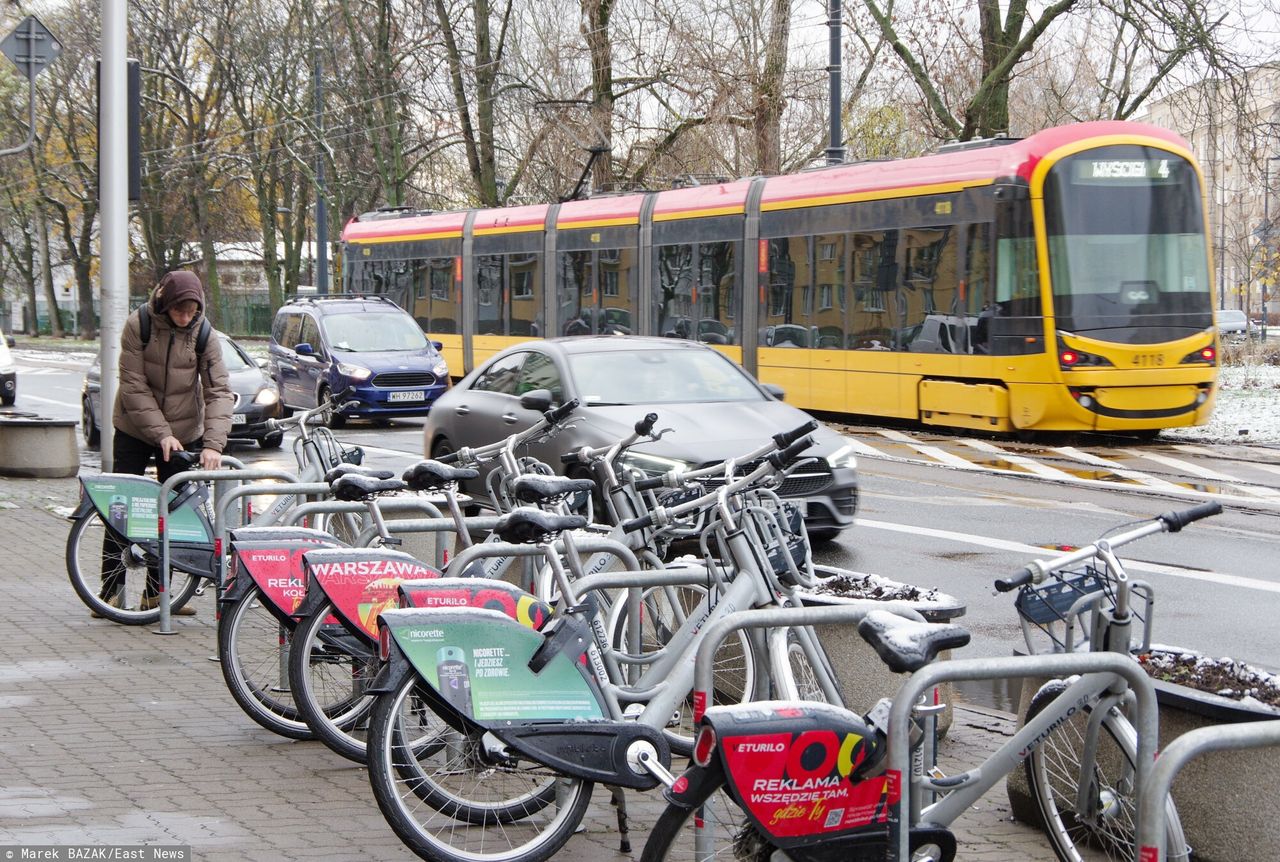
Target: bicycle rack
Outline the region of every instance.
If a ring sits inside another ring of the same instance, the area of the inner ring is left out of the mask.
[[[230,482],[243,483],[245,479],[275,478],[290,482],[296,482],[296,476],[283,471],[245,468],[241,460],[223,455],[222,462],[233,470],[197,470],[185,471],[174,475],[161,484],[157,500],[157,511],[162,514],[158,519],[157,528],[160,551],[160,588],[159,592],[160,606],[159,628],[153,633],[164,635],[174,634],[171,623],[170,564],[170,541],[164,516],[168,511],[168,496],[179,483],[192,481],[213,482],[216,490],[217,483]],[[221,555],[222,539],[219,530],[219,517],[216,509],[214,524],[214,575],[219,589],[221,585]],[[234,489],[226,495],[233,500],[240,489]],[[218,508],[222,509],[222,495],[218,495]],[[279,486],[257,486],[274,488]]]
[[[1165,836],[1165,803],[1176,775],[1192,759],[1208,752],[1275,746],[1280,746],[1280,718],[1227,725],[1217,725],[1191,730],[1171,742],[1162,752],[1147,777],[1138,802],[1137,837],[1137,856],[1134,862],[1162,862],[1166,859]]]
[[[1148,774],[1155,760],[1158,731],[1158,715],[1154,683],[1138,663],[1120,653],[1094,652],[953,660],[929,665],[914,673],[902,686],[893,700],[888,725],[888,753],[886,772],[890,782],[888,861],[895,862],[909,859],[909,830],[903,827],[902,805],[906,802],[912,814],[918,817],[923,794],[914,792],[911,781],[903,778],[911,776],[910,745],[911,710],[919,697],[932,686],[948,681],[1040,676],[1055,678],[1089,674],[1111,674],[1125,679],[1136,696],[1134,723],[1137,733],[1136,773],[1137,805],[1141,808]],[[1016,757],[1011,740],[991,757],[992,762]]]

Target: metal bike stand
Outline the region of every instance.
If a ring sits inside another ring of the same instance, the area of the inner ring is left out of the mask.
[[[299,497],[330,493],[331,487],[327,482],[300,482],[295,475],[281,471],[255,470],[245,472],[245,478],[260,479],[276,478],[279,482],[242,485],[219,497],[215,509],[214,529],[218,586],[222,587],[222,550],[228,530],[228,512],[232,503],[249,496],[291,496]],[[263,522],[263,526],[273,524],[276,519],[272,518]]]
[[[227,456],[221,460],[233,469],[185,471],[174,475],[161,484],[157,501],[158,522],[157,529],[160,548],[160,588],[159,592],[160,606],[159,628],[152,633],[163,635],[174,634],[171,623],[170,566],[170,538],[166,525],[169,495],[178,484],[190,481],[210,481],[216,484],[223,482],[240,482],[249,478],[268,478],[284,476],[288,480],[296,479],[291,474],[257,469],[246,469],[238,459]],[[221,541],[218,537],[218,519],[215,513],[214,528],[214,575],[219,589],[221,578]]]
[[[1126,680],[1137,697],[1133,718],[1137,734],[1136,779],[1137,807],[1141,808],[1148,773],[1155,760],[1158,731],[1158,715],[1154,683],[1137,661],[1119,653],[1095,652],[951,660],[926,666],[912,675],[903,685],[893,699],[888,726],[888,753],[886,772],[890,782],[889,807],[889,842],[887,860],[898,862],[909,859],[909,830],[904,828],[903,806],[918,815],[918,796],[911,787],[910,734],[911,711],[917,700],[927,689],[942,682],[1035,676],[1055,678],[1091,674],[1113,674]]]
[[[893,613],[918,622],[924,622],[925,618],[907,603],[894,601],[853,600],[859,602],[823,607],[768,608],[738,611],[727,616],[708,628],[697,649],[695,661],[695,681],[693,690],[695,722],[700,720],[708,707],[712,705],[714,666],[712,658],[722,642],[731,632],[742,629],[787,626],[810,626],[826,624],[855,624],[863,619],[869,612],[877,610]]]
[[[1174,779],[1180,770],[1192,759],[1208,752],[1275,746],[1280,746],[1280,718],[1226,725],[1215,725],[1191,730],[1174,740],[1164,748],[1147,778],[1138,805],[1136,862],[1163,862],[1167,859],[1165,813],[1167,800]]]
[[[453,518],[443,516],[438,518],[420,519],[398,519],[384,524],[389,533],[457,533],[457,524]],[[467,524],[481,530],[494,530],[501,517],[496,515],[471,518],[467,519]],[[442,572],[448,563],[444,558],[444,546],[438,542],[435,552],[433,565]]]

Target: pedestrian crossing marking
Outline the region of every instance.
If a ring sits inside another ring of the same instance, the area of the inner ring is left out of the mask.
[[[1184,460],[1152,452],[1146,452],[1139,450],[1128,449],[1121,450],[1134,457],[1148,459],[1180,471],[1189,475],[1220,482],[1240,482],[1240,479]]]
[[[1042,477],[1062,481],[1078,481],[1078,477],[1026,457],[1014,454],[984,441],[966,438],[960,441],[965,445],[978,451],[996,455],[1003,460]]]
[[[919,443],[909,436],[892,429],[877,429],[877,432],[889,439],[903,444],[936,461],[959,469],[972,470],[980,470],[985,468],[937,447]]]
[[[1090,465],[1107,469],[1117,476],[1145,485],[1154,489],[1168,490],[1178,488],[1174,484],[1162,479],[1143,473],[1125,468],[1114,462],[1069,446],[1051,447],[1049,451],[1056,452],[1074,460]]]

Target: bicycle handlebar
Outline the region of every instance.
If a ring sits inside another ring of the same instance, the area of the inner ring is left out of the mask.
[[[774,435],[772,438],[776,447],[780,450],[785,449],[806,435],[818,430],[819,424],[816,420],[809,419],[809,421],[788,432],[784,432]]]
[[[1158,519],[1163,522],[1169,533],[1178,532],[1185,526],[1195,521],[1222,513],[1222,505],[1217,502],[1208,502],[1180,511],[1171,511],[1159,515]]]
[[[622,524],[622,528],[625,533],[632,533],[644,528],[651,527],[654,523],[654,519],[652,514],[648,514],[636,519],[633,519]]]
[[[658,419],[657,413],[650,412],[635,424],[634,429],[636,437],[642,437],[650,435]]]
[[[561,422],[571,414],[579,405],[579,400],[575,398],[570,400],[559,406],[546,411],[543,415],[549,425],[555,425]]]
[[[1177,532],[1192,522],[1221,513],[1223,508],[1219,502],[1208,502],[1180,511],[1170,511],[1143,522],[1137,527],[1106,540],[1106,547],[1113,549],[1157,532]],[[1088,560],[1098,555],[1102,538],[1089,545],[1078,548],[1050,560],[1036,560],[1023,567],[1010,577],[995,580],[994,585],[996,592],[1008,592],[1031,583],[1040,583],[1051,573]]]
[[[794,441],[784,448],[769,455],[767,460],[774,468],[780,470],[784,468],[786,464],[814,445],[815,443],[812,437],[806,435]]]

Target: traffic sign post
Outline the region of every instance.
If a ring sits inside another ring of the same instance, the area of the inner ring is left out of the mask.
[[[18,147],[0,150],[0,156],[12,155],[22,152],[31,146],[35,137],[35,78],[62,53],[62,45],[35,16],[31,14],[0,42],[0,52],[10,59],[29,82],[29,121],[26,141]]]

